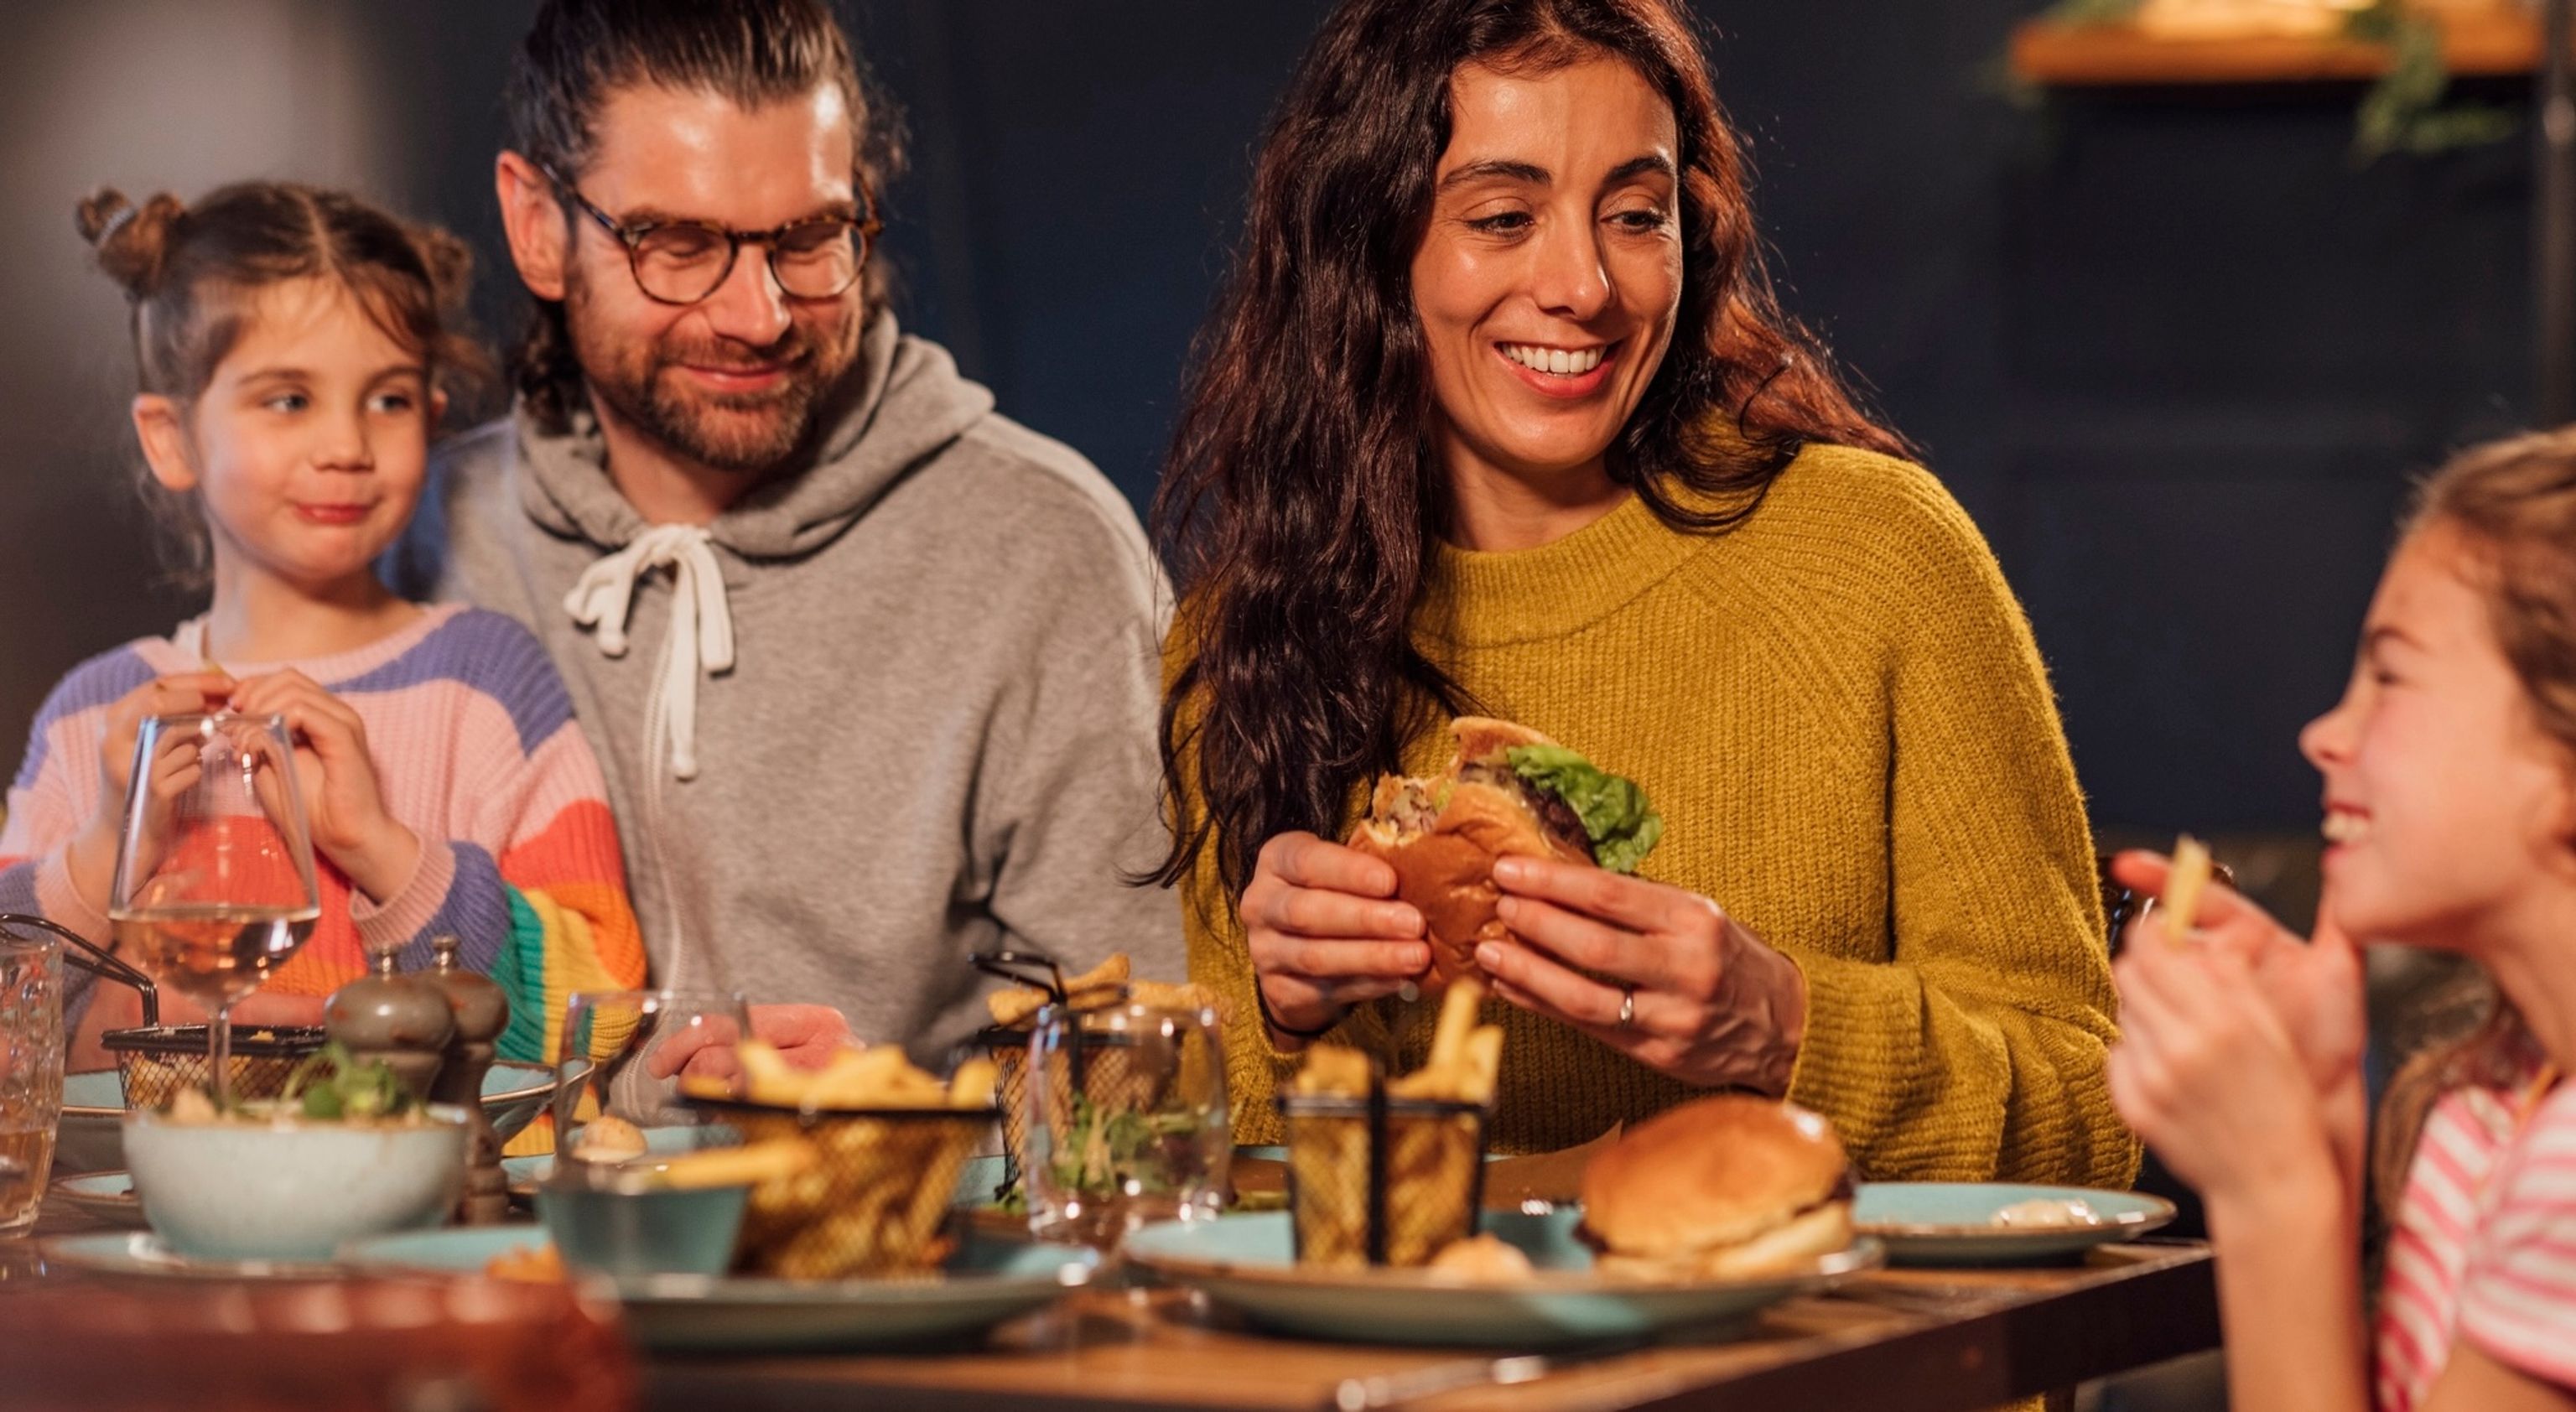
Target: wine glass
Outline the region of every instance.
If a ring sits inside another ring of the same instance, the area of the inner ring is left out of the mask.
[[[213,1096],[218,1108],[230,1106],[230,1010],[258,988],[308,940],[320,913],[313,856],[288,727],[282,717],[223,713],[153,717],[140,726],[109,910],[116,945],[160,986],[210,1010],[209,1047]]]
[[[667,990],[578,991],[567,999],[554,1104],[556,1151],[574,1162],[619,1160],[623,1155],[612,1142],[585,1143],[586,1129],[602,1117],[621,1119],[640,1130],[707,1125],[705,1115],[679,1101],[678,1083],[682,1074],[729,1077],[733,1070],[732,1051],[749,1032],[745,998],[738,992],[687,992]]]

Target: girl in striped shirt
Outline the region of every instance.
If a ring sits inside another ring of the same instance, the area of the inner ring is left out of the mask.
[[[318,1024],[325,996],[387,950],[417,969],[440,934],[459,937],[463,961],[503,982],[512,1003],[504,1057],[550,1058],[567,991],[641,984],[646,969],[601,776],[543,647],[515,622],[488,612],[413,604],[388,591],[371,566],[405,526],[419,498],[448,380],[480,370],[481,355],[453,329],[469,261],[453,236],[404,223],[344,194],[283,183],[240,183],[188,207],[165,195],[137,207],[110,191],[82,203],[81,228],[130,299],[141,390],[132,407],[154,503],[212,600],[204,615],[81,664],[41,707],[0,828],[0,910],[33,911],[108,945],[105,907],[137,729],[146,716],[220,708],[284,717],[295,736],[322,895],[322,915],[307,945],[234,1014],[250,1023]],[[103,1063],[99,1034],[140,1020],[133,992],[73,980],[74,1067]],[[163,997],[164,1018],[196,1019],[178,996]]]
[[[2576,428],[2469,451],[2430,479],[2374,599],[2345,699],[2303,733],[2302,747],[2324,776],[2325,888],[2316,935],[2304,944],[2240,897],[2214,888],[2181,939],[2156,915],[2139,924],[2119,964],[2124,1036],[2110,1064],[2113,1096],[2125,1118],[2204,1198],[2216,1247],[2232,1406],[2239,1412],[2500,1412],[2576,1408],[2576,1087],[2557,1080],[2576,1060]],[[2354,938],[2452,951],[2476,963],[2488,994],[2475,1027],[2415,1059],[2391,1086],[2372,1163],[2365,1148],[2363,979]],[[2359,1251],[2366,1169],[2393,1218],[2375,1321],[2366,1322]],[[2116,866],[2131,887],[2161,888],[2165,860],[2131,854]]]

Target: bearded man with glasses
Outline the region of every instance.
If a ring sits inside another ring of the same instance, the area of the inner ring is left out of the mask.
[[[1159,579],[1132,510],[1081,456],[1003,419],[939,346],[899,333],[874,248],[884,183],[899,160],[892,123],[865,84],[845,33],[819,0],[547,0],[518,54],[507,95],[513,145],[497,159],[496,183],[513,262],[536,303],[511,416],[450,443],[401,564],[411,585],[512,613],[547,641],[605,768],[656,983],[821,1003],[755,1010],[755,1025],[780,1042],[831,1045],[853,1029],[931,1057],[977,1027],[976,950],[1044,950],[1078,971],[1122,948],[1150,975],[1182,970],[1176,903],[1124,883],[1161,852],[1155,736]]]

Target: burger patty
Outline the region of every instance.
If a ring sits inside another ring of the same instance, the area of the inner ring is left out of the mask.
[[[1543,832],[1569,846],[1586,858],[1595,857],[1590,837],[1579,815],[1557,795],[1524,780],[1507,764],[1478,762],[1463,765],[1458,773],[1461,782],[1476,782],[1513,791],[1526,803],[1536,817]]]

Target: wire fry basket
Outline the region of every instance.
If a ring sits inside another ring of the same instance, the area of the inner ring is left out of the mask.
[[[127,1108],[163,1108],[183,1088],[211,1092],[213,1071],[207,1025],[155,1026],[107,1031],[101,1043],[115,1055]],[[303,1027],[266,1027],[246,1030],[237,1028],[230,1045],[230,1091],[236,1100],[273,1100],[282,1097],[291,1075],[303,1061],[321,1050],[327,1040],[323,1029]]]
[[[735,1127],[748,1143],[800,1138],[814,1148],[819,1160],[796,1175],[764,1181],[751,1190],[736,1250],[736,1266],[745,1273],[796,1279],[881,1278],[931,1274],[949,1252],[944,1227],[960,1170],[996,1115],[988,1108],[808,1109],[743,1101],[690,1098],[685,1101]]]
[[[129,986],[140,993],[144,1025],[106,1032],[100,1041],[116,1058],[126,1108],[162,1108],[180,1089],[214,1090],[207,1025],[162,1025],[156,988],[150,977],[108,950],[43,917],[0,912],[0,932],[33,927],[66,942],[65,962],[99,979]],[[302,1027],[237,1028],[230,1048],[231,1093],[238,1099],[271,1100],[280,1097],[297,1065],[323,1047],[326,1037],[322,1029]]]
[[[1300,1265],[1339,1270],[1423,1266],[1452,1242],[1473,1236],[1479,1228],[1489,1107],[1475,1103],[1390,1098],[1375,1077],[1366,1096],[1287,1095],[1275,1100],[1288,1128],[1288,1179],[1296,1259]]]
[[[999,1201],[1017,1187],[1026,1168],[1030,1042],[1043,1010],[1016,1024],[987,1026],[968,1042],[995,1061],[1003,1127],[1005,1162],[1003,1180],[992,1195]],[[1131,1067],[1105,1064],[1095,1081],[1088,1051],[1132,1046],[1132,1039],[1122,1035],[1098,1035],[1074,1056],[1071,1073],[1062,1072],[1051,1085],[1050,1103],[1069,1104],[1073,1089],[1072,1072],[1082,1075],[1083,1090],[1096,1101],[1122,1098],[1121,1111],[1152,1095],[1136,1091]],[[1060,964],[1047,954],[1028,950],[971,954],[969,961],[977,970],[1015,984],[1045,991],[1050,1009],[1067,1006],[1070,997]],[[1122,985],[1096,1008],[1124,1003],[1128,989]],[[1109,1086],[1097,1091],[1090,1086],[1096,1081]]]

